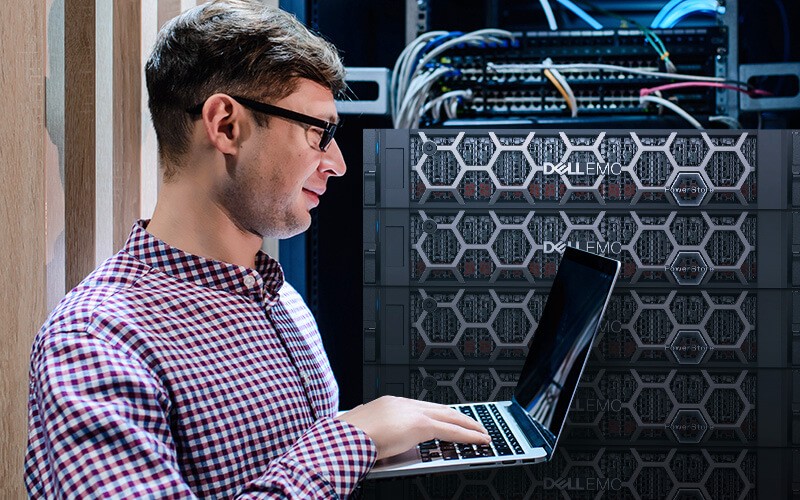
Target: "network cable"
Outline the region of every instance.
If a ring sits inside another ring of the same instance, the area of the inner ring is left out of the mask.
[[[577,16],[596,30],[602,29],[604,26],[584,10],[570,0],[555,0],[561,5],[572,12]],[[558,29],[555,17],[551,6],[549,0],[539,0],[548,23],[550,30],[554,31]]]
[[[760,96],[769,96],[773,94],[765,90],[745,88],[738,86],[725,83],[708,81],[706,82],[699,81],[697,82],[684,82],[672,83],[650,88],[644,88],[640,90],[640,95],[646,95],[664,90],[669,90],[690,87],[711,87],[737,91],[743,93],[750,95],[751,97]]]
[[[486,29],[467,33],[439,31],[423,34],[405,48],[395,64],[390,86],[390,107],[395,128],[417,128],[424,113],[436,109],[438,105],[443,105],[448,116],[454,115],[456,106],[466,95],[451,95],[448,99],[426,108],[426,102],[430,95],[432,88],[440,78],[459,74],[456,70],[449,66],[446,60],[440,57],[446,50],[465,44],[484,46],[488,43],[506,43],[514,38],[511,32],[497,29]]]
[[[660,37],[648,27],[642,25],[636,21],[607,10],[594,4],[594,3],[584,0],[575,0],[579,3],[591,9],[606,15],[620,20],[620,25],[632,25],[641,31],[645,37],[645,39],[653,48],[658,54],[660,59],[665,62],[665,67],[668,72],[676,72],[677,70],[670,58],[669,53]]]
[[[439,120],[441,115],[441,109],[443,106],[448,118],[457,118],[455,107],[461,99],[470,100],[474,97],[471,89],[466,90],[456,90],[447,92],[427,102],[422,108],[418,114],[418,120],[422,118],[426,113],[431,112],[434,120]]]
[[[684,18],[696,13],[715,14],[724,14],[726,10],[725,6],[720,4],[717,0],[671,0],[656,15],[650,25],[651,28],[672,28]]]
[[[665,16],[676,7],[686,0],[671,0],[666,4],[661,9],[656,15],[652,21],[650,27],[653,28],[659,28]]]
[[[554,31],[558,29],[555,17],[551,6],[548,0],[539,0],[546,17],[550,30]]]
[[[727,116],[721,115],[716,116],[712,116],[708,118],[709,122],[719,122],[725,124],[728,128],[735,129],[741,129],[742,127],[740,122],[734,118]]]
[[[673,111],[684,119],[697,129],[702,130],[703,126],[690,114],[685,110],[676,104],[664,98],[653,95],[640,95],[640,102],[644,107],[646,103],[651,102],[667,108]]]
[[[407,73],[410,62],[416,60],[419,52],[423,49],[430,40],[449,35],[447,31],[436,31],[426,33],[421,35],[406,47],[401,53],[397,60],[393,69],[389,95],[392,114],[395,115],[398,107],[397,96],[404,94],[408,84],[408,77]]]
[[[551,82],[562,95],[566,102],[567,106],[570,110],[572,117],[576,117],[578,112],[576,99],[574,93],[567,81],[560,72],[556,69],[549,67],[543,70],[543,73]],[[553,63],[549,58],[544,61],[545,65]]]
[[[588,24],[595,30],[599,30],[603,28],[602,24],[601,24],[584,10],[570,0],[557,0],[557,2],[574,13],[576,15]]]
[[[540,71],[544,69],[556,69],[564,73],[573,72],[582,72],[588,70],[603,70],[634,74],[653,77],[669,78],[678,80],[695,81],[731,82],[721,77],[712,77],[674,73],[668,73],[650,69],[634,68],[616,65],[597,63],[569,63],[548,65],[543,63],[520,63],[498,64],[489,62],[487,65],[487,70],[498,73],[514,73],[528,71]]]

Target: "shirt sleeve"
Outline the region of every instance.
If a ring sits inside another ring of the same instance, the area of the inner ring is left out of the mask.
[[[171,403],[166,389],[149,369],[120,350],[88,334],[68,332],[45,335],[35,347],[32,358],[29,403],[29,436],[25,475],[31,498],[135,498],[144,497],[195,498],[194,493],[182,475],[170,426]],[[236,498],[344,498],[351,492],[375,462],[376,447],[364,432],[342,421],[324,417],[312,425],[286,453],[271,460],[266,470],[239,490]]]

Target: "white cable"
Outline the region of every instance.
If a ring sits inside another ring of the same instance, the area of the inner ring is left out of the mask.
[[[390,89],[390,99],[393,115],[396,115],[397,107],[399,104],[399,98],[402,94],[401,87],[406,86],[407,71],[407,67],[413,59],[411,57],[412,52],[423,47],[430,39],[447,34],[445,31],[435,31],[421,35],[409,44],[401,53],[394,67],[392,77]]]
[[[411,128],[417,120],[418,109],[423,105],[424,100],[433,84],[442,76],[452,71],[452,68],[446,67],[439,67],[428,73],[420,76],[414,79],[406,94],[403,98],[403,102],[400,106],[396,122],[395,123],[395,128]]]
[[[718,121],[724,124],[729,128],[734,129],[741,129],[742,127],[739,121],[732,117],[720,115],[718,116],[712,116],[708,118],[710,122]]]
[[[395,65],[393,70],[390,88],[390,103],[393,116],[396,116],[401,97],[407,84],[408,65],[414,60],[411,56],[412,52],[417,52],[422,49],[429,40],[436,37],[445,35],[449,32],[443,31],[436,31],[423,34],[410,43],[401,53]]]
[[[640,97],[640,103],[651,102],[668,108],[686,120],[694,127],[700,130],[704,128],[698,121],[682,108],[670,101],[653,95],[645,95]]]
[[[501,37],[513,39],[513,34],[505,30],[493,29],[484,29],[468,33],[446,42],[438,46],[424,57],[417,66],[416,70],[412,74],[412,78],[429,62],[434,58],[451,47],[470,41],[478,41],[486,38]]]
[[[550,72],[554,77],[562,86],[565,90],[568,96],[571,106],[570,105],[571,116],[576,117],[578,113],[578,107],[576,98],[574,93],[569,84],[563,75],[555,69],[551,69]]]
[[[453,119],[457,118],[457,107],[458,101],[454,99],[451,99],[451,100],[448,107],[446,107],[446,111],[448,116],[448,118]]]
[[[403,99],[398,111],[398,120],[401,122],[407,122],[413,119],[413,115],[409,112],[416,107],[415,103],[419,100],[420,96],[424,97],[433,81],[452,70],[446,67],[440,67],[427,74],[421,75],[413,80],[408,90]]]
[[[411,81],[408,89],[399,96],[400,103],[398,104],[395,116],[395,127],[399,128],[399,123],[402,121],[405,114],[405,110],[409,108],[419,89],[423,88],[428,78],[434,74],[434,70],[423,74]],[[443,75],[444,71],[441,72]]]
[[[573,91],[564,76],[559,71],[552,67],[552,60],[548,57],[544,62],[544,64],[550,64],[550,67],[547,68],[553,76],[564,89],[567,94],[569,102],[568,106],[571,112],[572,117],[577,117],[577,102]]]
[[[438,109],[442,102],[449,99],[457,97],[464,97],[468,100],[471,100],[473,94],[471,88],[466,90],[456,90],[447,92],[427,102],[420,111],[419,115],[420,119],[423,116],[429,111],[433,109],[435,114],[434,118],[438,118]]]
[[[407,90],[411,83],[412,75],[419,67],[418,59],[427,45],[430,38],[435,38],[438,36],[442,36],[447,34],[447,32],[434,32],[439,34],[437,35],[424,38],[422,37],[418,38],[418,41],[409,53],[406,63],[401,69],[399,95],[402,96]]]
[[[448,67],[439,67],[430,72],[426,67],[438,55],[452,47],[464,43],[473,44],[489,42],[500,42],[504,38],[514,38],[509,31],[494,29],[484,29],[462,35],[446,41],[427,53],[418,61],[423,50],[427,47],[429,40],[447,34],[447,32],[433,32],[420,36],[402,52],[395,65],[396,78],[393,74],[391,86],[393,123],[396,128],[403,128],[410,127],[419,121],[418,115],[434,82],[443,75],[453,69]]]
[[[393,119],[393,123],[397,124],[402,110],[402,104],[412,82],[409,81],[409,73],[416,69],[416,61],[420,53],[427,45],[430,39],[442,36],[449,34],[445,31],[428,32],[421,35],[406,47],[396,63],[392,79],[391,98],[392,105],[391,110]]]
[[[675,73],[667,73],[656,71],[633,68],[623,66],[595,63],[579,63],[557,64],[548,65],[542,64],[496,64],[491,62],[487,64],[487,70],[499,73],[527,72],[546,69],[556,69],[564,72],[583,71],[593,69],[599,69],[637,74],[648,76],[656,76],[680,80],[714,82],[724,82],[726,78],[690,75]]]
[[[548,0],[539,0],[543,10],[549,26],[550,30],[554,31],[558,30],[558,28],[554,14],[551,6]]]

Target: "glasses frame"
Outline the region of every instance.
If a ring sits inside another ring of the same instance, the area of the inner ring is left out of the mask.
[[[335,133],[341,122],[337,123],[332,123],[324,120],[287,109],[269,104],[253,100],[245,97],[232,95],[230,97],[244,106],[252,110],[264,114],[283,118],[318,128],[322,130],[320,141],[318,146],[320,151],[325,152],[332,141]],[[189,114],[197,114],[201,113],[204,103],[201,103],[187,110]]]

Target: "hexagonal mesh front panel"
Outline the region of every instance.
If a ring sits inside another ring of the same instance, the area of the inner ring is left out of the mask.
[[[433,368],[419,367],[410,371],[410,397],[445,404],[499,400],[510,400],[518,379],[518,369],[499,369],[479,367],[455,368]]]
[[[606,362],[654,362],[670,365],[712,363],[741,365],[757,361],[756,320],[758,299],[755,292],[736,292],[619,290],[612,295],[592,350],[591,359]],[[438,360],[467,361],[483,361],[524,360],[545,305],[548,289],[415,289],[410,292],[410,307],[409,358],[415,362]]]
[[[722,136],[688,132],[651,135],[644,133],[599,133],[503,131],[485,133],[421,131],[411,135],[409,161],[412,202],[423,204],[442,202],[503,204],[512,202],[533,205],[546,202],[578,204],[611,202],[644,205],[653,203],[696,206],[711,203],[719,205],[744,206],[757,202],[756,174],[757,146],[756,138],[745,133],[734,133]],[[699,198],[686,203],[685,186],[674,182],[684,173],[694,174],[703,189]]]
[[[584,374],[573,402],[562,437],[569,442],[620,444],[631,442],[659,444],[676,443],[731,444],[753,444],[757,443],[756,409],[758,376],[747,371],[723,372],[705,370],[597,369],[589,367]],[[446,404],[451,404],[511,399],[518,377],[518,369],[471,366],[467,368],[420,366],[409,368],[409,397]]]
[[[551,461],[534,465],[417,476],[401,482],[394,480],[367,481],[364,485],[365,498],[394,500],[402,498],[456,500],[487,499],[592,499],[597,498],[642,500],[659,498],[683,500],[694,499],[756,499],[758,483],[773,481],[776,474],[759,474],[758,463],[759,449],[718,449],[666,448],[660,449],[585,447],[561,441]]]
[[[593,211],[585,213],[545,210],[520,212],[492,211],[412,211],[410,215],[411,279],[420,283],[444,283],[547,282],[554,278],[561,254],[567,245],[619,259],[622,263],[619,281],[623,283],[659,283],[692,286],[708,284],[752,284],[757,282],[756,250],[757,214],[745,212],[727,215],[704,212],[676,212],[650,213]]]

